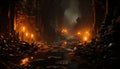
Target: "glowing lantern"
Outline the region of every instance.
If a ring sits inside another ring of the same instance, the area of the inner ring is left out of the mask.
[[[31,34],[31,38],[35,37],[33,36],[35,35]]]
[[[86,35],[84,38],[84,41],[87,41],[88,39],[88,37]]]
[[[76,34],[80,35],[82,33],[79,32]]]
[[[23,25],[22,29],[23,33],[25,31],[25,27]]]
[[[25,34],[27,38],[28,34],[28,33]]]

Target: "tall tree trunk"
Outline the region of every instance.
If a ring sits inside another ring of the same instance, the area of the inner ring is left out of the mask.
[[[9,5],[9,1],[1,0],[0,1],[0,33],[4,33],[8,31],[8,27],[9,23],[7,22],[9,21],[8,18],[8,13]]]
[[[15,31],[14,30],[14,17],[15,5],[15,1],[10,1],[9,8],[10,15],[9,22],[9,32]]]

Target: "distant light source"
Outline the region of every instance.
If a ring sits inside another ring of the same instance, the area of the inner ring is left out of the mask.
[[[87,41],[88,39],[88,37],[86,35],[84,38],[84,41]]]
[[[81,42],[89,42],[92,36],[90,30],[80,30],[82,31],[78,31],[77,34],[78,40],[79,38]]]
[[[78,32],[77,31],[77,35],[80,35],[82,33]]]
[[[68,33],[68,30],[66,29],[62,29],[62,31],[60,32],[64,33]]]
[[[66,43],[68,42],[64,41],[64,45],[68,44]]]
[[[31,34],[31,38],[34,38],[34,34]]]
[[[62,44],[63,47],[67,45],[67,41],[64,41]]]
[[[28,34],[28,33],[25,34],[27,38]]]
[[[23,33],[25,31],[25,27],[23,25],[22,29]]]
[[[21,60],[21,65],[24,65],[28,63],[29,59],[28,57],[25,58]]]
[[[85,33],[88,37],[90,35],[89,31],[86,31]]]

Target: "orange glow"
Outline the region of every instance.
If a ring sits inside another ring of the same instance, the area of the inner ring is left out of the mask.
[[[79,33],[78,31],[77,35],[81,35],[80,31]]]
[[[78,38],[81,40],[79,41],[85,42],[89,42],[92,37],[91,33],[89,29],[84,29],[77,32]]]
[[[85,34],[89,36],[90,35],[89,31],[86,31]]]
[[[23,33],[25,31],[25,27],[23,25],[22,29]]]
[[[90,32],[87,31],[84,33],[88,34]]]
[[[68,33],[68,30],[66,29],[62,29],[62,31],[60,32],[64,33]]]
[[[30,39],[34,39],[34,41],[37,39],[35,37],[39,36],[39,33],[35,31],[37,29],[38,31],[37,25],[33,24],[36,22],[35,19],[36,21],[35,17],[31,16],[29,16],[23,13],[23,12],[19,12],[21,13],[21,15],[15,16],[14,23],[14,30],[17,31],[15,32],[19,34],[19,38],[20,40],[28,42],[29,41],[30,43]],[[33,34],[35,35],[31,37],[31,34]],[[16,18],[17,16],[17,20]],[[27,35],[27,33],[28,33],[28,34]]]
[[[16,27],[16,23],[14,23],[14,29],[16,32],[17,25]]]
[[[83,41],[89,41],[91,39],[91,35],[89,31],[87,29],[84,33],[83,37]]]
[[[35,37],[34,36],[34,34],[31,34],[31,38]]]
[[[88,39],[88,37],[86,35],[84,38],[84,41],[87,41]]]
[[[21,60],[21,65],[24,65],[28,63],[29,59],[28,57],[25,58]]]
[[[62,43],[65,45],[68,43],[65,41]]]
[[[28,34],[28,33],[25,34],[27,38]]]

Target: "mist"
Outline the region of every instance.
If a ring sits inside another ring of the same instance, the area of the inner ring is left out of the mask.
[[[69,28],[72,28],[77,22],[76,21],[78,17],[82,17],[81,16],[79,9],[79,1],[77,0],[69,0],[68,5],[68,6],[65,11],[64,14],[65,25]]]

